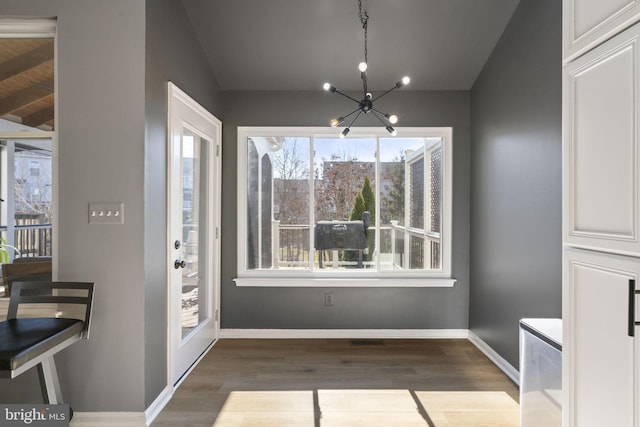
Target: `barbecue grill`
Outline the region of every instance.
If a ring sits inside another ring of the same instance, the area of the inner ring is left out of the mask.
[[[350,250],[358,252],[358,267],[362,268],[362,254],[368,252],[368,244],[367,233],[370,215],[369,212],[364,212],[362,221],[318,221],[315,226],[314,245],[315,249],[319,251],[328,250]],[[319,265],[321,269],[323,265],[322,255],[319,258]]]

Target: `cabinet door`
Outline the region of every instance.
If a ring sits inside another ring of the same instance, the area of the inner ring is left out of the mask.
[[[604,426],[639,427],[636,410],[638,400],[637,389],[637,340],[629,335],[629,319],[637,313],[631,312],[629,287],[640,277],[640,259],[566,248],[564,255],[563,305],[563,426],[568,427],[600,427]],[[635,332],[640,333],[640,326]]]
[[[563,7],[563,24],[564,28],[563,57],[567,61],[575,58],[581,54],[625,29],[640,19],[640,0],[564,0]]]
[[[633,255],[640,255],[640,241],[638,233],[638,124],[639,114],[638,107],[640,80],[640,54],[639,49],[640,23],[565,67],[563,85],[564,142],[563,147],[564,242],[572,245]]]

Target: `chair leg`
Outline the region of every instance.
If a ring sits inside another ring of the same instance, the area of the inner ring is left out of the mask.
[[[62,396],[61,389],[53,355],[39,363],[37,367],[44,403],[53,404],[58,404],[62,403]]]

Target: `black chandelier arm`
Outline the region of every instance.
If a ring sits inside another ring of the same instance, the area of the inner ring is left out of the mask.
[[[331,119],[330,123],[332,127],[337,127],[344,122],[344,120],[353,114],[361,110],[359,106],[357,109],[349,113],[344,116],[341,116],[336,119]]]
[[[386,124],[387,121],[390,125],[391,123],[387,117],[388,115],[374,108],[373,107],[370,111],[374,112],[377,118],[379,115],[381,119],[386,126],[387,122]],[[385,119],[382,119],[383,118]]]
[[[358,108],[346,115],[341,117],[343,120],[355,113],[359,111],[361,112],[361,110],[359,106]]]
[[[340,90],[335,89],[333,92],[337,93],[359,104],[360,102],[361,101],[357,100],[354,98],[339,91]]]
[[[369,110],[373,112],[375,117],[379,119],[378,120],[382,122],[384,126],[386,126],[390,123],[385,122],[385,121],[382,117],[386,116],[378,110],[374,109]]]
[[[398,87],[396,84],[395,86],[378,96],[373,99],[372,98],[372,103],[373,102],[381,98],[391,92],[398,88]]]
[[[355,111],[358,111],[358,113],[347,127],[348,128],[350,129],[351,127],[358,118],[362,112],[360,109]],[[352,112],[351,114],[353,114]]]

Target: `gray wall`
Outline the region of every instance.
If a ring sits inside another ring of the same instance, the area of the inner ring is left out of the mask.
[[[63,280],[94,281],[96,287],[91,340],[78,343],[63,352],[57,360],[65,399],[73,404],[75,411],[144,411],[144,276],[143,211],[144,189],[144,93],[145,0],[88,1],[84,0],[3,0],[1,12],[3,16],[58,17],[57,71],[58,135],[58,173],[57,249],[58,277]],[[125,212],[125,225],[89,225],[87,212],[89,201],[123,201]],[[13,383],[1,382],[0,389],[6,393],[13,391]],[[10,392],[10,397],[0,396],[1,401],[26,400]],[[30,390],[39,390],[35,381]]]
[[[340,328],[367,329],[390,328],[416,329],[429,328],[468,328],[469,185],[470,137],[469,92],[462,91],[438,92],[397,92],[387,96],[378,108],[397,112],[404,126],[453,126],[453,258],[452,267],[453,275],[458,281],[453,288],[330,288],[335,295],[335,307],[323,307],[323,295],[327,288],[264,288],[236,287],[232,279],[237,276],[236,243],[237,236],[236,191],[237,126],[326,126],[331,117],[342,111],[350,111],[351,103],[325,92],[252,92],[231,91],[222,93],[223,111],[223,187],[221,298],[221,327],[226,328]],[[358,118],[357,126],[379,126],[374,117]]]
[[[148,407],[167,384],[167,325],[166,234],[167,154],[167,82],[171,81],[219,118],[220,111],[219,90],[215,79],[206,60],[183,8],[179,0],[154,0],[146,2],[146,130],[145,155],[145,233],[144,237],[145,247],[145,403]]]
[[[171,80],[213,113],[220,115],[218,86],[179,0],[89,2],[81,0],[22,0],[3,3],[2,16],[57,17],[58,21],[59,182],[58,251],[56,258],[61,279],[95,281],[96,291],[91,339],[67,350],[58,358],[63,392],[76,411],[143,411],[166,386],[167,315],[166,310],[166,161],[167,81]],[[87,202],[104,200],[125,201],[125,226],[89,226],[87,222]],[[13,380],[0,382],[0,402],[40,401],[37,377],[31,372]]]
[[[471,249],[470,328],[513,366],[518,368],[518,321],[525,317],[561,317],[561,14],[562,1],[558,0],[522,0],[512,19],[471,91],[472,140],[471,207]]]

